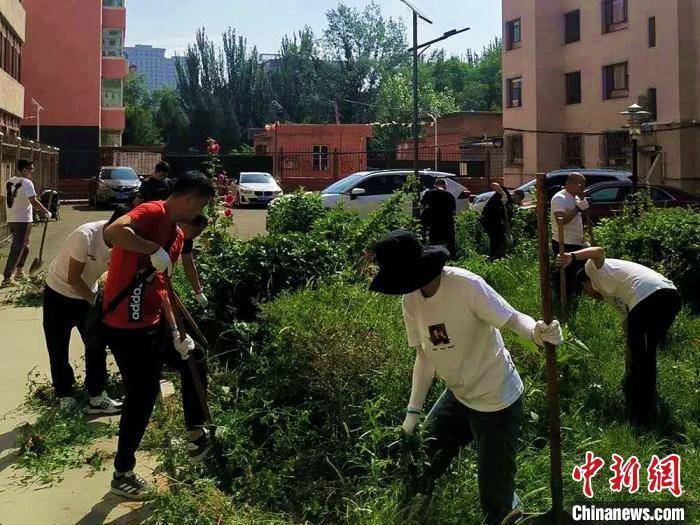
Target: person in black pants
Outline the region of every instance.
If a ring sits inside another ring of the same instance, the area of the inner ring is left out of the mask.
[[[658,415],[657,396],[657,348],[666,336],[681,308],[682,304],[677,289],[669,279],[649,268],[629,261],[607,258],[603,248],[592,247],[558,256],[558,265],[571,265],[575,260],[584,263],[584,269],[577,274],[576,283],[588,296],[612,303],[627,320],[627,345],[625,377],[623,383],[628,414],[633,424],[650,425]]]
[[[427,233],[429,245],[442,245],[447,248],[452,259],[457,258],[455,236],[455,227],[456,199],[447,189],[445,178],[440,178],[435,181],[433,189],[427,190],[421,199],[422,212],[421,217],[422,228]]]
[[[75,406],[74,389],[75,376],[69,361],[69,346],[72,328],[77,328],[85,345],[86,374],[85,382],[89,397],[86,413],[95,414],[118,414],[122,404],[110,398],[105,391],[107,375],[105,342],[86,325],[97,296],[98,288],[97,282],[107,269],[112,246],[104,239],[104,229],[126,212],[126,207],[118,207],[109,221],[105,220],[88,223],[79,227],[68,236],[48,269],[43,304],[43,325],[49,357],[53,386],[62,408],[69,409]]]
[[[105,239],[114,244],[103,301],[106,337],[121,373],[126,393],[120,424],[118,448],[114,463],[115,470],[111,484],[111,491],[115,494],[132,499],[144,499],[148,486],[147,482],[135,473],[136,453],[153,410],[159,389],[160,374],[163,362],[163,338],[171,337],[172,345],[183,361],[191,358],[196,345],[190,336],[180,337],[168,296],[166,281],[181,254],[185,236],[178,223],[191,224],[215,195],[210,179],[201,174],[184,174],[177,179],[171,194],[165,201],[152,201],[136,207],[105,230]],[[212,437],[206,428],[193,429],[189,436],[190,457],[202,458],[212,448]],[[154,270],[151,279],[135,281],[134,277]]]
[[[509,243],[511,239],[511,226],[516,207],[521,203],[524,198],[524,193],[520,190],[516,190],[511,194],[508,190],[503,188],[498,183],[493,183],[492,186],[494,193],[487,202],[483,210],[480,221],[489,238],[490,243],[489,256],[492,260],[500,259],[506,256]]]

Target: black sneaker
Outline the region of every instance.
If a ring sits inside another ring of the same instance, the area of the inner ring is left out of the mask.
[[[149,488],[148,482],[137,474],[132,471],[119,476],[115,473],[111,482],[111,492],[116,495],[129,499],[136,500],[142,500],[146,499],[146,495]]]
[[[209,430],[204,427],[203,432],[196,440],[188,442],[188,454],[191,461],[196,462],[202,461],[209,453],[213,447],[213,439]]]

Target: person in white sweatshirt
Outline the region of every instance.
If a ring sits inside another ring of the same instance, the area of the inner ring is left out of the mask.
[[[673,282],[652,269],[630,261],[607,258],[603,247],[590,247],[560,255],[557,259],[558,266],[569,266],[577,263],[585,265],[578,273],[574,285],[590,297],[613,304],[621,314],[627,325],[627,344],[628,350],[625,376],[623,382],[628,416],[634,424],[650,425],[658,415],[657,394],[657,347],[665,337],[682,307],[681,298]]]
[[[422,246],[414,234],[399,230],[391,233],[374,248],[379,270],[369,289],[391,295],[403,295],[402,304],[409,345],[416,350],[410,399],[402,427],[406,434],[414,433],[420,422],[426,397],[437,373],[445,380],[446,389],[428,414],[423,426],[431,465],[424,480],[424,492],[431,493],[435,482],[447,469],[462,447],[473,442],[477,450],[479,495],[487,524],[499,524],[519,503],[515,492],[516,454],[522,410],[523,384],[501,336],[500,329],[507,328],[540,346],[546,341],[556,345],[562,343],[562,333],[558,321],[547,324],[517,311],[479,276],[461,268],[444,267],[450,253],[442,246]]]

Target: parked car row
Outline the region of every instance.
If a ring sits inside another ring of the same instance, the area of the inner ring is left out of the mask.
[[[394,194],[402,189],[406,183],[408,176],[414,174],[413,170],[376,170],[355,173],[336,182],[321,192],[324,206],[331,207],[341,203],[348,208],[356,210],[364,216],[376,210]],[[422,192],[432,187],[438,178],[446,180],[448,190],[455,198],[457,202],[457,213],[461,212],[469,206],[469,192],[465,187],[453,180],[453,175],[446,173],[429,170],[420,171],[419,181]],[[409,211],[410,203],[406,203],[406,211]]]
[[[90,182],[89,189],[89,204],[95,208],[110,205],[129,203],[133,202],[141,185],[141,179],[131,167],[119,166],[109,166],[101,168]],[[234,194],[236,198],[236,203],[240,206],[256,204],[266,204],[283,195],[283,190],[271,174],[262,172],[243,172],[234,180]]]

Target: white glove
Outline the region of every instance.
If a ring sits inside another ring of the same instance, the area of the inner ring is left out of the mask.
[[[555,320],[549,325],[541,320],[536,323],[534,330],[533,328],[532,337],[533,341],[539,346],[544,346],[544,342],[557,346],[562,344],[563,340],[563,333],[559,321]]]
[[[149,257],[152,265],[157,272],[162,272],[169,276],[172,272],[172,262],[168,253],[161,247]]]
[[[187,360],[190,356],[191,352],[195,349],[195,343],[193,339],[187,334],[184,339],[181,340],[180,334],[178,330],[174,330],[172,334],[173,338],[174,346],[176,350],[181,356],[183,360]]]
[[[402,425],[402,428],[405,434],[410,435],[414,433],[415,429],[419,423],[420,419],[419,414],[407,413],[404,421]]]
[[[195,295],[195,299],[199,305],[203,307],[207,305],[208,304],[208,300],[204,293],[200,292]]]
[[[585,211],[589,209],[590,205],[587,199],[585,198],[577,201],[576,205],[580,211]]]

